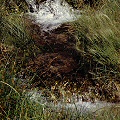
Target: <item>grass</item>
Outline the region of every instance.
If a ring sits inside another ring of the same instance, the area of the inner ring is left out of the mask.
[[[120,36],[119,17],[116,16],[119,16],[119,7],[117,1],[113,1],[115,2],[109,2],[102,6],[100,10],[95,11],[94,9],[89,8],[85,11],[85,15],[83,12],[83,14],[78,21],[76,21],[74,25],[75,25],[77,41],[76,47],[78,50],[79,51],[85,55],[83,56],[91,56],[92,54],[93,59],[99,63],[105,65],[112,65],[119,64],[120,57],[119,52],[120,47],[120,42],[119,38]],[[114,9],[113,7],[114,5]],[[112,15],[111,13],[112,11]]]
[[[104,0],[104,4],[98,7],[97,10],[88,6],[87,6],[83,9],[83,13],[81,17],[76,21],[73,24],[73,25],[75,29],[75,33],[71,33],[75,35],[76,39],[76,48],[79,52],[81,57],[80,59],[81,61],[80,63],[81,67],[80,72],[84,71],[83,74],[88,78],[86,79],[91,79],[93,86],[95,86],[99,83],[99,88],[98,88],[93,87],[93,89],[101,92],[103,93],[99,93],[99,97],[106,98],[103,94],[107,93],[108,94],[110,93],[115,97],[117,95],[113,95],[115,93],[111,93],[111,89],[116,89],[115,84],[114,87],[112,85],[117,81],[119,81],[119,77],[120,73],[119,69],[120,65],[120,26],[120,22],[119,17],[118,17],[120,13],[118,12],[120,8],[119,3],[120,2],[116,0],[114,1],[110,1]],[[111,96],[106,96],[108,100]],[[99,90],[103,88],[103,91]]]
[[[24,17],[24,12],[28,10],[27,6],[25,1],[19,0],[13,0],[8,4],[6,0],[1,0],[0,3],[1,10],[0,13],[0,60],[0,116],[2,120],[54,120],[94,120],[120,120],[120,108],[119,104],[115,105],[110,108],[104,108],[97,111],[93,113],[83,115],[76,110],[74,112],[70,109],[60,108],[62,109],[57,109],[54,105],[50,106],[33,101],[30,98],[30,96],[27,96],[27,90],[26,90],[29,86],[30,82],[27,85],[23,74],[28,71],[26,68],[28,60],[34,58],[37,53],[41,53],[41,50],[35,45],[26,28]],[[119,71],[120,69],[120,52],[119,54],[120,46],[120,25],[119,10],[120,8],[118,0],[103,0],[103,3],[100,7],[99,5],[97,10],[89,7],[84,7],[82,16],[78,20],[71,24],[73,25],[76,32],[72,33],[76,38],[76,48],[81,56],[81,71],[84,71],[85,76],[88,80],[92,80],[93,85],[91,92],[94,93],[94,96],[102,100],[106,100],[112,101],[116,99],[116,96],[120,96],[120,89],[119,85],[120,83],[119,79],[120,75]],[[33,78],[28,78],[28,82]],[[92,91],[98,91],[98,94]],[[61,92],[65,93],[64,92],[61,88]],[[17,77],[21,75],[21,78]]]

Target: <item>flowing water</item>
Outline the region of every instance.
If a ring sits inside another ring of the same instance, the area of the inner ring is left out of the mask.
[[[38,5],[35,4],[37,3],[33,0],[26,0],[31,10],[32,11],[28,13],[31,19],[37,24],[38,24],[43,31],[50,31],[57,28],[57,27],[61,26],[61,24],[73,21],[80,17],[80,11],[76,10],[75,10],[68,5],[64,0],[46,0],[46,1],[41,3]],[[60,108],[64,106],[66,109],[70,109],[69,108],[73,110],[77,108],[81,113],[81,111],[85,113],[87,111],[94,111],[103,107],[113,105],[110,103],[102,102],[98,101],[94,103],[88,102],[82,102],[82,100],[80,99],[78,100],[70,103],[58,102],[59,103],[55,105],[58,108]],[[30,99],[35,101],[41,104],[50,104],[46,99],[47,98],[43,97],[41,99],[42,94],[39,92],[33,91],[28,93],[29,97],[30,95]],[[50,103],[52,104],[54,103]]]
[[[36,23],[45,31],[49,31],[55,29],[60,26],[60,25],[64,23],[73,21],[77,19],[79,16],[80,18],[80,11],[76,10],[75,10],[71,7],[70,7],[68,3],[63,0],[46,0],[46,1],[41,3],[38,5],[37,6],[34,0],[26,0],[28,4],[32,10],[33,11],[28,13],[35,22]]]
[[[94,103],[90,102],[83,102],[80,96],[79,95],[79,99],[76,99],[76,95],[74,93],[74,95],[70,97],[71,101],[72,102],[68,102],[64,101],[67,99],[65,98],[60,99],[62,100],[56,101],[58,102],[54,104],[54,102],[49,100],[49,98],[45,97],[43,97],[42,92],[38,91],[30,91],[28,94],[28,95],[32,101],[34,101],[42,105],[44,105],[52,108],[57,110],[64,109],[69,110],[73,112],[73,115],[76,111],[77,112],[81,114],[91,113],[92,111],[92,113],[103,108],[107,108],[112,106],[116,104],[112,103],[110,103],[102,101],[95,101]]]

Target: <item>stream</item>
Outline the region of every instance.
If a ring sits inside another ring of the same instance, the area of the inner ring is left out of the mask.
[[[47,0],[43,2],[38,5],[35,4],[37,3],[33,0],[26,0],[31,10],[26,14],[28,14],[30,19],[36,24],[40,27],[40,29],[46,32],[48,32],[54,30],[59,27],[63,24],[69,22],[71,22],[78,19],[81,15],[79,10],[76,10],[71,7],[68,3],[63,0]],[[64,106],[64,108],[68,109],[72,109],[73,111],[76,109],[82,113],[82,112],[84,113],[87,111],[95,112],[95,111],[104,107],[110,106],[114,104],[100,101],[95,101],[94,103],[88,102],[83,102],[80,96],[79,99],[69,103],[65,103],[63,100],[59,102],[55,105],[51,102],[48,102],[43,96],[41,99],[41,93],[37,91],[32,91],[27,94],[30,96],[30,99],[35,101],[41,104],[48,104],[55,107],[60,108]],[[75,95],[70,97],[73,99],[75,98]]]
[[[72,112],[74,115],[77,111],[77,113],[82,115],[86,114],[93,113],[99,110],[102,110],[102,108],[109,108],[115,105],[116,105],[116,104],[103,101],[96,100],[95,102],[86,102],[82,101],[82,97],[75,94],[74,93],[71,97],[70,95],[69,102],[66,102],[66,98],[65,97],[60,100],[59,99],[56,103],[55,100],[51,100],[48,98],[43,96],[42,93],[42,92],[34,90],[35,91],[29,91],[27,95],[29,96],[31,100],[40,104],[44,106],[47,106],[58,111],[60,111],[62,109],[68,110]]]
[[[61,24],[73,21],[77,19],[79,16],[80,18],[80,11],[76,10],[75,10],[71,7],[70,7],[68,3],[62,0],[47,0],[44,2],[43,2],[38,6],[36,5],[34,0],[26,0],[28,4],[32,10],[32,12],[27,13],[30,15],[31,19],[35,21],[35,23],[39,25],[43,31],[50,31],[59,27]]]

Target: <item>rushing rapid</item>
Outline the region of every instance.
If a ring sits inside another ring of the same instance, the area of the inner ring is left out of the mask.
[[[73,21],[77,19],[79,16],[80,18],[80,11],[76,10],[75,10],[71,7],[70,6],[68,3],[63,0],[46,0],[46,1],[41,3],[38,5],[36,5],[35,0],[26,0],[26,1],[31,9],[32,9],[32,12],[29,12],[29,14],[31,18],[34,22],[40,26],[43,31],[49,31],[55,29],[60,26],[60,25],[64,23]]]

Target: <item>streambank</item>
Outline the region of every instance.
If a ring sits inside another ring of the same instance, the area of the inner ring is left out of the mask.
[[[97,98],[101,100],[107,100],[113,102],[118,102],[119,100],[119,96],[114,93],[111,89],[117,92],[117,88],[115,86],[111,86],[109,87],[111,88],[107,89],[106,88],[102,89],[102,83],[96,85],[96,83],[92,78],[91,69],[95,67],[98,63],[94,62],[91,67],[91,65],[88,58],[84,58],[84,54],[83,57],[80,52],[77,50],[76,46],[76,42],[77,40],[75,36],[75,31],[74,27],[69,23],[77,19],[76,14],[78,11],[72,9],[68,4],[64,2],[61,5],[61,1],[57,0],[53,1],[46,1],[40,4],[39,8],[36,7],[34,1],[30,3],[34,10],[33,13],[27,13],[30,17],[26,21],[26,25],[28,22],[27,28],[34,41],[36,46],[38,46],[41,50],[41,54],[37,54],[36,57],[32,58],[27,65],[27,69],[38,75],[34,78],[30,88],[41,87],[42,85],[43,89],[46,85],[50,90],[53,86],[55,87],[54,91],[58,91],[58,86],[64,86],[64,89],[73,92],[71,93],[76,92],[82,94],[83,94],[83,100],[88,101],[88,94],[86,95],[85,93],[89,93],[89,100],[94,101],[96,97]],[[77,16],[80,17],[80,14]]]

